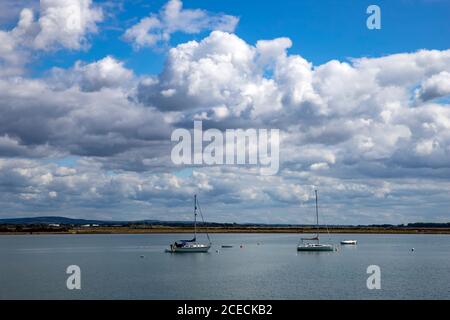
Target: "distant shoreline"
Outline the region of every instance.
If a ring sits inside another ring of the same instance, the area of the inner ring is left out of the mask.
[[[208,233],[256,233],[272,233],[289,234],[316,233],[318,229],[319,233],[348,234],[446,234],[450,235],[450,228],[410,228],[390,227],[386,228],[382,227],[340,227],[322,228],[316,229],[311,227],[240,227],[207,227]],[[0,236],[3,235],[58,234],[71,234],[75,235],[80,234],[147,234],[170,233],[194,233],[193,227],[178,227],[156,226],[134,227],[123,226],[119,227],[100,227],[83,227],[61,228],[49,228],[44,230],[41,228],[29,228],[23,227],[22,230],[0,230]],[[201,227],[196,229],[198,233],[204,233],[206,228]]]

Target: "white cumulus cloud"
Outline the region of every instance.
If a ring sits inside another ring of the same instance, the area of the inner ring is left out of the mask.
[[[101,9],[93,5],[91,0],[41,0],[40,11],[40,15],[38,23],[40,29],[34,41],[34,47],[38,49],[49,50],[53,48],[57,45],[70,49],[78,50],[86,43],[85,37],[87,33],[97,32],[97,28],[96,23],[100,22],[103,17]]]
[[[107,56],[101,60],[87,64],[81,61],[76,62],[73,68],[67,70],[59,68],[54,68],[52,71],[52,75],[51,82],[55,83],[58,87],[70,87],[76,84],[84,91],[97,91],[103,88],[125,88],[128,82],[133,79],[133,72],[123,66],[123,62],[119,61],[111,56]]]
[[[450,95],[450,72],[443,71],[440,73],[434,75],[422,82],[420,88],[416,92],[416,97],[423,101],[426,101]]]
[[[103,16],[101,8],[93,5],[91,0],[41,0],[40,5],[39,14],[37,15],[29,8],[25,8],[21,10],[18,22],[16,26],[10,30],[0,30],[0,75],[6,76],[17,75],[23,73],[25,65],[30,62],[30,58],[34,51],[50,51],[62,48],[73,50],[80,50],[86,48],[88,44],[87,39],[88,34],[97,32],[97,23],[103,20]]]
[[[146,17],[125,31],[124,38],[127,41],[132,42],[135,48],[148,47],[152,47],[166,43],[170,40],[172,34],[179,32],[190,34],[194,34],[209,30],[219,30],[233,32],[239,20],[237,17],[224,14],[214,14],[201,9],[184,9],[181,0],[170,0],[162,9],[158,14],[152,14],[148,17]]]

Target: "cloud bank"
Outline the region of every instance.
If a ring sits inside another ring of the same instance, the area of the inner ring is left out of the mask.
[[[0,31],[0,158],[0,217],[51,214],[108,219],[136,219],[153,218],[170,220],[189,219],[189,207],[193,193],[201,194],[209,220],[220,221],[298,223],[312,222],[312,189],[320,188],[323,217],[329,223],[399,223],[415,221],[446,221],[450,205],[450,110],[449,99],[450,50],[427,50],[346,61],[332,60],[321,65],[315,65],[300,55],[288,53],[292,43],[289,38],[265,39],[252,44],[232,33],[237,22],[228,16],[212,14],[202,10],[183,9],[180,1],[170,1],[159,14],[149,16],[127,31],[126,38],[137,46],[154,46],[167,41],[174,32],[196,33],[217,28],[203,39],[179,44],[168,51],[163,70],[158,74],[138,75],[111,54],[95,61],[79,61],[67,68],[53,68],[40,77],[26,77],[22,68],[32,53],[53,50],[82,50],[87,44],[88,35],[95,32],[103,14],[89,1],[43,1],[38,19],[31,10],[23,9],[14,29]],[[273,128],[281,130],[280,171],[277,176],[260,176],[258,168],[241,166],[194,167],[188,168],[173,165],[170,159],[172,130],[181,127],[191,129],[194,119],[202,119],[205,128]],[[72,5],[80,9],[80,29],[65,29],[61,24]]]

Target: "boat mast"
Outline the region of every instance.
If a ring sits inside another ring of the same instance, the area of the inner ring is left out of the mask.
[[[196,242],[196,225],[197,209],[197,197],[198,196],[194,195],[194,238]]]
[[[315,193],[316,210],[316,219],[317,235],[317,240],[319,243],[319,223],[318,206],[318,193],[316,188]]]

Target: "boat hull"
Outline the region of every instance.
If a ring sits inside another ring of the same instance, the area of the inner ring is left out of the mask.
[[[175,253],[205,253],[209,251],[210,247],[209,245],[192,245],[188,246],[182,247],[177,247],[173,246],[169,249],[165,250],[168,252]]]
[[[297,247],[297,251],[308,252],[322,252],[327,251],[325,252],[335,251],[335,249],[333,245],[329,245],[323,244],[325,245],[300,245]]]
[[[356,245],[357,243],[357,241],[355,240],[345,240],[340,242],[342,246],[343,245]]]

